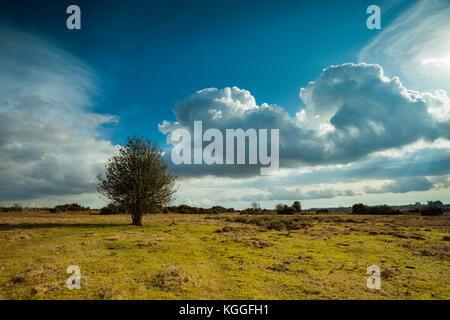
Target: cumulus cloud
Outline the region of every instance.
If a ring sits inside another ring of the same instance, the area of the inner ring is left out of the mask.
[[[249,91],[235,87],[220,89],[211,88],[198,91],[175,106],[175,122],[163,121],[159,130],[168,136],[177,128],[192,130],[194,120],[203,120],[203,128],[217,128],[223,131],[228,128],[280,128],[280,174],[269,177],[259,177],[259,167],[244,165],[204,165],[172,166],[180,177],[211,176],[202,178],[215,190],[213,200],[226,204],[227,194],[243,203],[254,201],[266,202],[314,199],[314,205],[327,202],[316,199],[349,198],[378,203],[377,196],[394,201],[416,201],[430,193],[441,198],[449,189],[450,137],[450,49],[448,39],[450,31],[450,4],[444,0],[421,0],[402,14],[390,25],[385,27],[360,51],[358,64],[346,64],[325,68],[319,77],[300,90],[300,98],[304,106],[292,117],[279,105],[264,103],[258,105]],[[205,193],[199,192],[194,196],[201,200]]]
[[[397,77],[389,78],[384,75],[383,70],[379,65],[349,63],[324,69],[319,78],[300,90],[300,96],[305,106],[295,117],[291,117],[282,107],[265,103],[259,106],[250,92],[236,87],[220,89],[211,88],[198,91],[175,106],[176,122],[163,121],[159,128],[161,132],[168,135],[168,142],[173,131],[178,128],[183,128],[193,131],[194,120],[203,120],[203,129],[216,128],[224,132],[228,128],[255,128],[280,129],[280,167],[290,168],[308,165],[343,164],[364,158],[373,153],[392,148],[399,148],[421,140],[430,142],[440,137],[447,137],[448,120],[441,116],[449,117],[448,98],[445,92],[441,92],[437,95],[412,91],[405,88]],[[210,174],[222,176],[245,175],[256,175],[260,173],[256,166],[246,165],[181,165],[172,167],[180,176],[206,175]]]
[[[165,155],[178,177],[220,176],[179,181],[183,186],[179,191],[180,198],[191,204],[205,206],[236,201],[270,201],[322,199],[360,196],[363,191],[368,194],[416,192],[449,188],[448,180],[450,157],[448,143],[450,136],[450,100],[445,89],[432,92],[413,91],[401,81],[405,79],[417,90],[411,79],[415,68],[409,68],[405,78],[387,77],[380,65],[363,63],[327,67],[317,79],[299,91],[303,106],[293,117],[279,105],[264,103],[259,105],[249,91],[235,87],[219,89],[211,88],[200,90],[175,105],[176,122],[163,121],[158,129],[169,138],[172,132],[178,128],[186,128],[192,132],[194,120],[203,120],[203,131],[209,128],[226,129],[280,129],[280,174],[270,177],[260,177],[260,166],[238,165],[171,165],[170,150]],[[103,167],[104,161],[115,153],[115,147],[101,135],[101,125],[118,121],[113,115],[92,113],[89,109],[92,96],[98,93],[95,73],[82,62],[46,41],[32,35],[9,29],[0,29],[0,36],[0,151],[0,200],[41,199],[62,202],[68,194],[70,199],[89,199],[92,204],[94,195],[93,184],[96,175]],[[394,34],[404,34],[387,28],[361,53],[360,60],[372,62],[368,57],[380,46],[395,42],[403,43],[401,48],[385,47],[379,55],[402,54],[402,48],[407,48],[408,38],[394,39]],[[441,14],[435,13],[433,17],[442,19]],[[432,26],[433,22],[427,18],[426,22]],[[443,35],[432,33],[438,39]],[[417,68],[418,75],[424,70]],[[367,180],[374,180],[369,186]]]
[[[107,123],[116,122],[117,118],[111,115],[94,113],[89,110],[92,95],[97,93],[94,73],[79,60],[39,37],[8,28],[1,28],[0,33],[0,81],[2,85],[0,89],[0,201],[39,199],[43,197],[86,194],[94,192],[93,183],[96,175],[103,167],[105,160],[115,153],[115,147],[107,140],[101,138],[101,126]]]

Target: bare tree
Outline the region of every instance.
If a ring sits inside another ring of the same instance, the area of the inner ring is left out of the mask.
[[[132,136],[128,138],[124,147],[120,147],[118,155],[112,157],[108,162],[105,168],[105,177],[98,176],[97,190],[116,205],[130,213],[132,218],[132,223],[137,226],[142,225],[142,217],[144,213],[153,212],[168,204],[174,199],[175,187],[175,177],[170,174],[167,170],[167,164],[162,158],[161,150],[156,143],[152,143],[149,139]]]
[[[255,201],[256,202],[252,202],[251,205],[251,206],[253,210],[257,210],[260,209],[260,205],[259,203]]]

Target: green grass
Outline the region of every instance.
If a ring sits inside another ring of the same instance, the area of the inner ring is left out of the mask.
[[[449,235],[449,214],[439,217],[422,217],[417,215],[397,216],[354,216],[343,214],[260,218],[281,221],[286,225],[294,225],[293,230],[269,230],[251,217],[234,222],[240,215],[232,214],[214,216],[169,214],[147,215],[141,228],[130,225],[130,218],[124,215],[106,216],[79,214],[9,213],[0,215],[0,295],[7,299],[450,299],[450,281],[448,276],[450,269],[448,242],[443,239]],[[381,290],[368,290],[366,268],[371,265],[379,265],[382,271]],[[70,290],[64,285],[68,275],[66,270],[72,264],[81,268],[82,288]],[[230,226],[221,232],[215,232],[225,226]]]

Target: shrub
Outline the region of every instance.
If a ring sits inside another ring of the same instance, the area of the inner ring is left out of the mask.
[[[420,214],[424,216],[433,216],[442,215],[443,213],[443,209],[440,207],[436,205],[428,205],[430,206],[426,206],[420,209]]]
[[[279,214],[295,214],[297,212],[295,208],[287,206],[288,205],[278,204],[275,209],[278,215]]]
[[[172,206],[162,209],[164,213],[172,212],[176,213],[187,214],[216,214],[223,213],[234,212],[236,211],[232,208],[225,208],[221,206],[214,206],[210,208],[204,208],[192,207],[187,205],[181,204],[183,205],[176,206]]]
[[[271,230],[275,230],[280,231],[286,229],[286,225],[283,222],[276,220],[275,221],[271,221],[267,226],[267,229]]]
[[[253,215],[254,215],[273,214],[274,212],[270,210],[258,208],[259,209],[248,208],[241,211],[240,214]]]
[[[23,210],[24,209],[20,206],[16,205],[12,207],[0,207],[0,212],[22,212]]]
[[[224,227],[217,230],[214,232],[217,233],[231,232],[236,229],[232,228],[234,227],[228,226],[224,226]]]
[[[292,206],[295,210],[297,212],[301,212],[302,209],[301,204],[299,201],[295,201]]]
[[[309,227],[311,225],[305,222],[301,217],[297,216],[283,216],[265,215],[267,216],[249,217],[243,217],[241,216],[233,218],[231,217],[225,221],[232,222],[238,222],[257,225],[259,227],[267,229],[282,230],[284,229],[289,230],[296,230]]]
[[[100,214],[103,215],[118,214],[122,213],[122,210],[120,210],[120,207],[112,203],[111,203],[106,206],[100,209]]]
[[[262,227],[266,227],[268,223],[268,220],[263,218],[264,217],[256,217],[258,218],[253,218],[248,221],[248,223],[257,225],[258,226]]]
[[[237,218],[233,221],[243,223],[247,223],[247,219],[244,217],[239,217]]]
[[[76,212],[83,211],[88,211],[92,210],[88,207],[84,207],[78,204],[74,203],[70,204],[68,204],[58,205],[51,209],[49,211],[53,213],[67,212],[71,212],[78,211]]]
[[[0,212],[42,212],[51,211],[52,209],[45,207],[33,207],[33,208],[17,206],[9,207],[4,207],[0,206]]]
[[[428,201],[428,206],[434,206],[432,205],[436,206],[441,207],[443,206],[443,203],[440,201],[439,200],[435,201]]]
[[[275,210],[279,215],[283,210],[285,205],[284,205],[280,203],[275,206]]]
[[[352,214],[371,214],[375,215],[379,214],[384,215],[391,215],[400,214],[401,212],[400,210],[392,208],[392,207],[386,205],[374,206],[367,206],[361,203],[357,204],[354,204],[352,208]]]
[[[357,204],[354,204],[352,208],[352,214],[366,214],[368,211],[368,207],[361,203]]]

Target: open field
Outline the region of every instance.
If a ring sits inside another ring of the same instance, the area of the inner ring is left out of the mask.
[[[0,294],[5,299],[450,299],[450,215],[447,211],[443,216],[424,217],[416,214],[393,216],[372,216],[344,214],[320,214],[285,216],[245,216],[237,214],[202,215],[160,214],[144,216],[144,227],[132,227],[129,215],[104,216],[91,214],[59,213],[0,213]],[[382,270],[381,290],[377,291],[366,289],[366,267],[377,264]],[[66,270],[71,264],[81,267],[82,288],[70,290],[64,285],[68,275]]]

